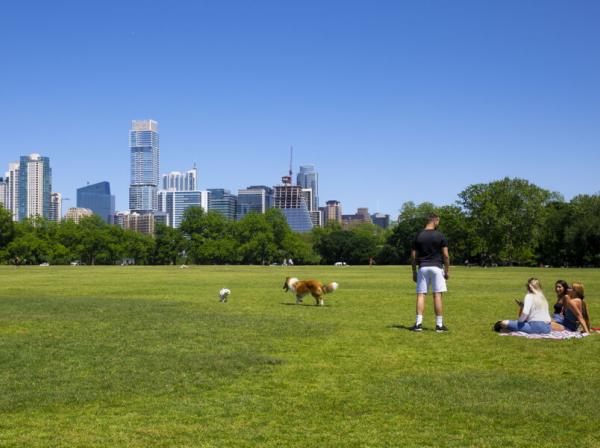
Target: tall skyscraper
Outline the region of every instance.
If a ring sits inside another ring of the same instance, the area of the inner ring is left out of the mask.
[[[318,185],[318,174],[315,170],[314,165],[304,165],[300,166],[300,170],[297,176],[297,185],[301,186],[304,189],[312,189],[312,196],[310,204],[306,204],[309,206],[309,211],[317,211],[319,208]]]
[[[8,177],[3,177],[5,178],[0,177],[0,204],[4,209],[8,210],[8,181],[9,181]]]
[[[112,225],[115,208],[115,197],[111,194],[109,182],[105,181],[85,186],[77,189],[77,207],[90,209],[107,223]]]
[[[252,212],[259,213],[264,213],[273,206],[273,189],[266,186],[250,186],[247,188],[238,190],[237,213],[237,219],[240,220],[247,214]]]
[[[59,193],[52,193],[50,199],[50,207],[48,219],[54,222],[60,222],[62,217],[62,195]]]
[[[162,190],[181,191],[197,191],[197,169],[195,165],[192,169],[185,172],[174,171],[167,174],[162,175]]]
[[[51,177],[51,170],[48,157],[43,157],[39,154],[35,153],[28,156],[21,156],[19,170],[18,215],[18,219],[22,220],[26,218],[38,216],[48,218],[50,213]]]
[[[158,123],[153,120],[132,120],[132,128],[129,133],[131,181],[129,192],[129,207],[132,212],[153,212],[157,210],[158,203],[157,198],[159,179],[159,144]]]
[[[13,220],[18,222],[19,204],[19,171],[20,163],[14,162],[16,163],[9,163],[9,170],[6,174],[5,178],[7,178],[8,189],[7,194],[7,208],[13,215]]]

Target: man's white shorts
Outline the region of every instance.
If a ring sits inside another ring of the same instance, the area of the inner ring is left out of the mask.
[[[447,292],[446,282],[443,271],[441,268],[433,266],[427,266],[425,267],[420,267],[417,273],[417,279],[416,292],[419,294],[427,294],[428,290],[428,286],[431,286],[431,292],[436,293]]]

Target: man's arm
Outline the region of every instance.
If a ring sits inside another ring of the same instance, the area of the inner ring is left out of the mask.
[[[442,253],[444,265],[444,276],[447,280],[449,277],[449,270],[450,266],[449,255],[448,247],[447,246],[442,248]]]
[[[413,281],[416,282],[417,280],[417,268],[416,255],[416,251],[414,248],[411,252],[412,269]]]

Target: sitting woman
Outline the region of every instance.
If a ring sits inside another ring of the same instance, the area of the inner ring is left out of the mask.
[[[553,330],[562,330],[577,331],[580,324],[583,332],[590,333],[590,323],[587,305],[584,301],[584,289],[582,283],[573,283],[571,288],[567,290],[561,300],[562,308],[562,312],[554,315],[554,320],[552,324]]]
[[[549,305],[543,293],[541,285],[538,279],[534,278],[530,278],[526,284],[527,292],[524,298],[523,302],[517,301],[520,306],[519,316],[518,320],[505,320],[497,322],[493,328],[497,331],[518,331],[531,334],[547,334],[551,332],[551,320],[549,312]]]
[[[553,321],[557,321],[562,318],[565,298],[570,287],[566,281],[562,280],[558,280],[555,284],[555,290],[557,301],[553,306],[554,310]]]

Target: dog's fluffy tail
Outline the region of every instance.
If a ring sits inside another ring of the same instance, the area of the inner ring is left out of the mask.
[[[326,293],[331,293],[338,289],[338,285],[339,286],[337,282],[333,282],[328,284],[324,287]]]

